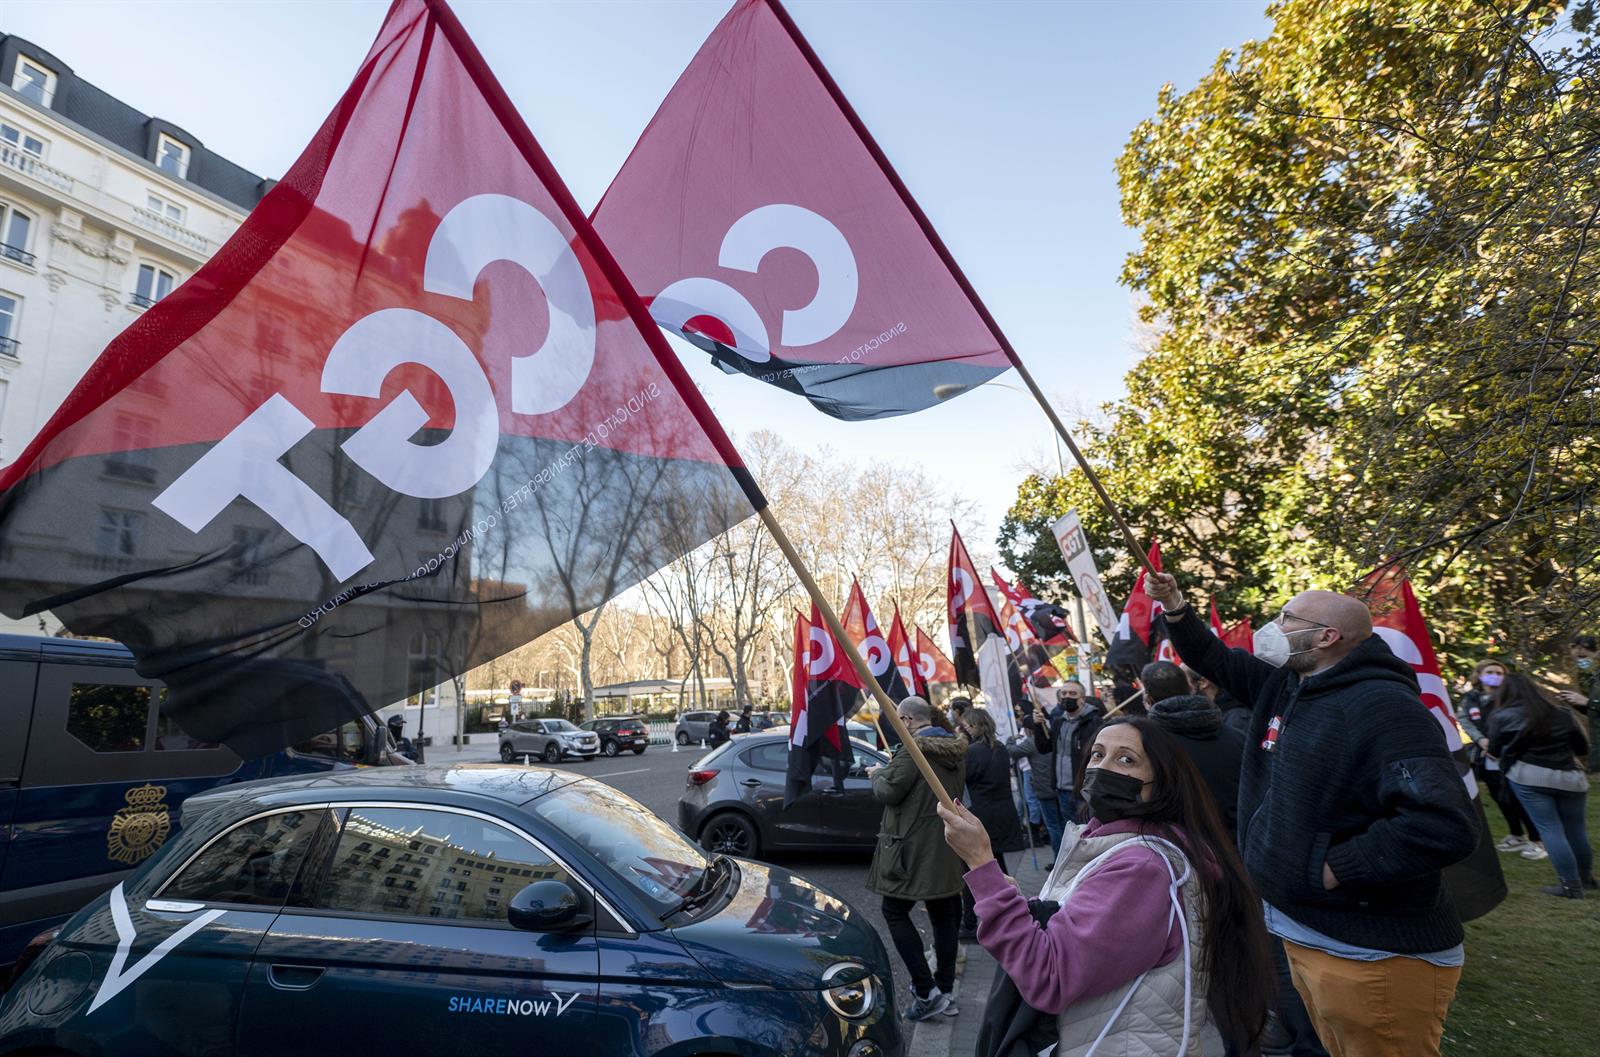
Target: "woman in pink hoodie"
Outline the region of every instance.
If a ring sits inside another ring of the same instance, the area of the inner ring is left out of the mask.
[[[1260,905],[1203,780],[1171,733],[1146,718],[1109,720],[1096,734],[1080,786],[1092,819],[1083,828],[1069,831],[1039,899],[1061,904],[1041,926],[1021,891],[998,867],[981,824],[963,806],[953,813],[940,806],[948,843],[970,868],[965,876],[979,918],[978,941],[996,958],[1029,1006],[1056,1019],[1056,1057],[1095,1054],[1198,1054],[1207,1006],[1232,1049],[1250,1049],[1263,1028],[1275,981]]]

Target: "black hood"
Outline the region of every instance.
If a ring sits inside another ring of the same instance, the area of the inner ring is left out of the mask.
[[[1371,680],[1388,680],[1404,686],[1414,692],[1421,692],[1412,666],[1395,655],[1380,635],[1373,634],[1359,644],[1351,653],[1330,669],[1302,679],[1301,697],[1312,697],[1335,692],[1360,682]]]

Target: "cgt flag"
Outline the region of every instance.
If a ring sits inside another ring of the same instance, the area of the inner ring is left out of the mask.
[[[738,0],[695,56],[654,116],[594,213],[594,222],[662,327],[707,352],[718,366],[804,396],[820,411],[849,421],[915,412],[977,386],[1010,367],[1009,346],[904,186],[777,0]]]
[[[952,522],[952,536],[948,555],[947,602],[949,634],[957,682],[972,688],[981,687],[976,652],[991,635],[1003,637],[1003,626],[979,578],[958,531]]]
[[[898,703],[913,693],[894,662],[893,652],[871,612],[858,581],[853,581],[851,592],[841,619],[843,628],[866,662],[874,678],[893,702]],[[892,724],[886,720],[878,725],[890,748],[900,743],[899,735]]]
[[[169,684],[168,714],[193,736],[224,741],[243,755],[269,751],[445,681],[589,610],[765,505],[729,441],[461,27],[442,0],[398,0],[348,89],[303,154],[216,256],[112,342],[25,452],[0,475],[0,606],[13,617],[51,609],[74,633],[115,638],[133,649],[140,672]]]
[[[814,603],[809,621],[796,612],[790,734],[784,802],[786,808],[813,788],[813,777],[823,756],[833,758],[835,786],[842,783],[843,772],[854,757],[846,727],[847,717],[854,711],[862,686],[857,674],[823,621]]]
[[[914,627],[918,676],[925,690],[930,690],[933,684],[952,684],[958,681],[954,665],[928,634],[919,627]]]
[[[901,680],[912,693],[926,698],[928,691],[926,681],[921,678],[917,658],[913,656],[913,644],[906,632],[896,604],[888,640],[889,647]]]
[[[1472,854],[1444,871],[1453,900],[1463,920],[1472,920],[1485,915],[1505,899],[1507,888],[1470,764],[1470,741],[1455,717],[1429,631],[1408,579],[1400,567],[1390,566],[1371,573],[1360,581],[1355,593],[1365,601],[1372,614],[1374,632],[1382,638],[1396,656],[1410,665],[1416,674],[1421,700],[1437,721],[1475,805],[1479,823],[1479,840]]]

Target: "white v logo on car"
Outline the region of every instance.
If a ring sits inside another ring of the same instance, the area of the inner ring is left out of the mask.
[[[110,893],[110,908],[119,939],[119,943],[109,969],[86,1013],[92,1013],[156,964],[184,940],[204,926],[224,914],[223,910],[208,910],[163,941],[125,972],[124,968],[136,934],[123,892],[123,887],[120,882]]]

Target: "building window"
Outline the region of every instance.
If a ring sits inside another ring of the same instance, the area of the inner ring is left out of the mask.
[[[156,164],[159,169],[177,178],[185,178],[190,160],[190,148],[181,142],[163,133],[158,136]]]
[[[136,289],[131,299],[134,304],[144,307],[149,307],[167,295],[175,284],[175,276],[170,272],[152,264],[140,264]]]
[[[96,550],[102,556],[125,558],[136,554],[139,534],[144,515],[138,513],[102,508],[96,539]]]
[[[0,200],[0,257],[31,267],[34,262],[34,255],[28,252],[32,221],[31,217],[8,203]]]
[[[17,357],[19,344],[16,337],[20,307],[20,299],[7,293],[0,293],[0,354]]]
[[[19,152],[27,158],[42,162],[44,157],[46,142],[6,122],[0,122],[0,153],[12,166],[21,167],[28,163],[24,160],[18,160],[13,157],[13,152]]]
[[[56,74],[40,64],[26,57],[19,56],[17,62],[12,84],[12,88],[25,98],[42,107],[49,108],[52,104],[57,81]]]
[[[152,212],[172,222],[181,226],[184,222],[186,214],[184,207],[161,196],[154,193],[147,192],[147,208]]]

